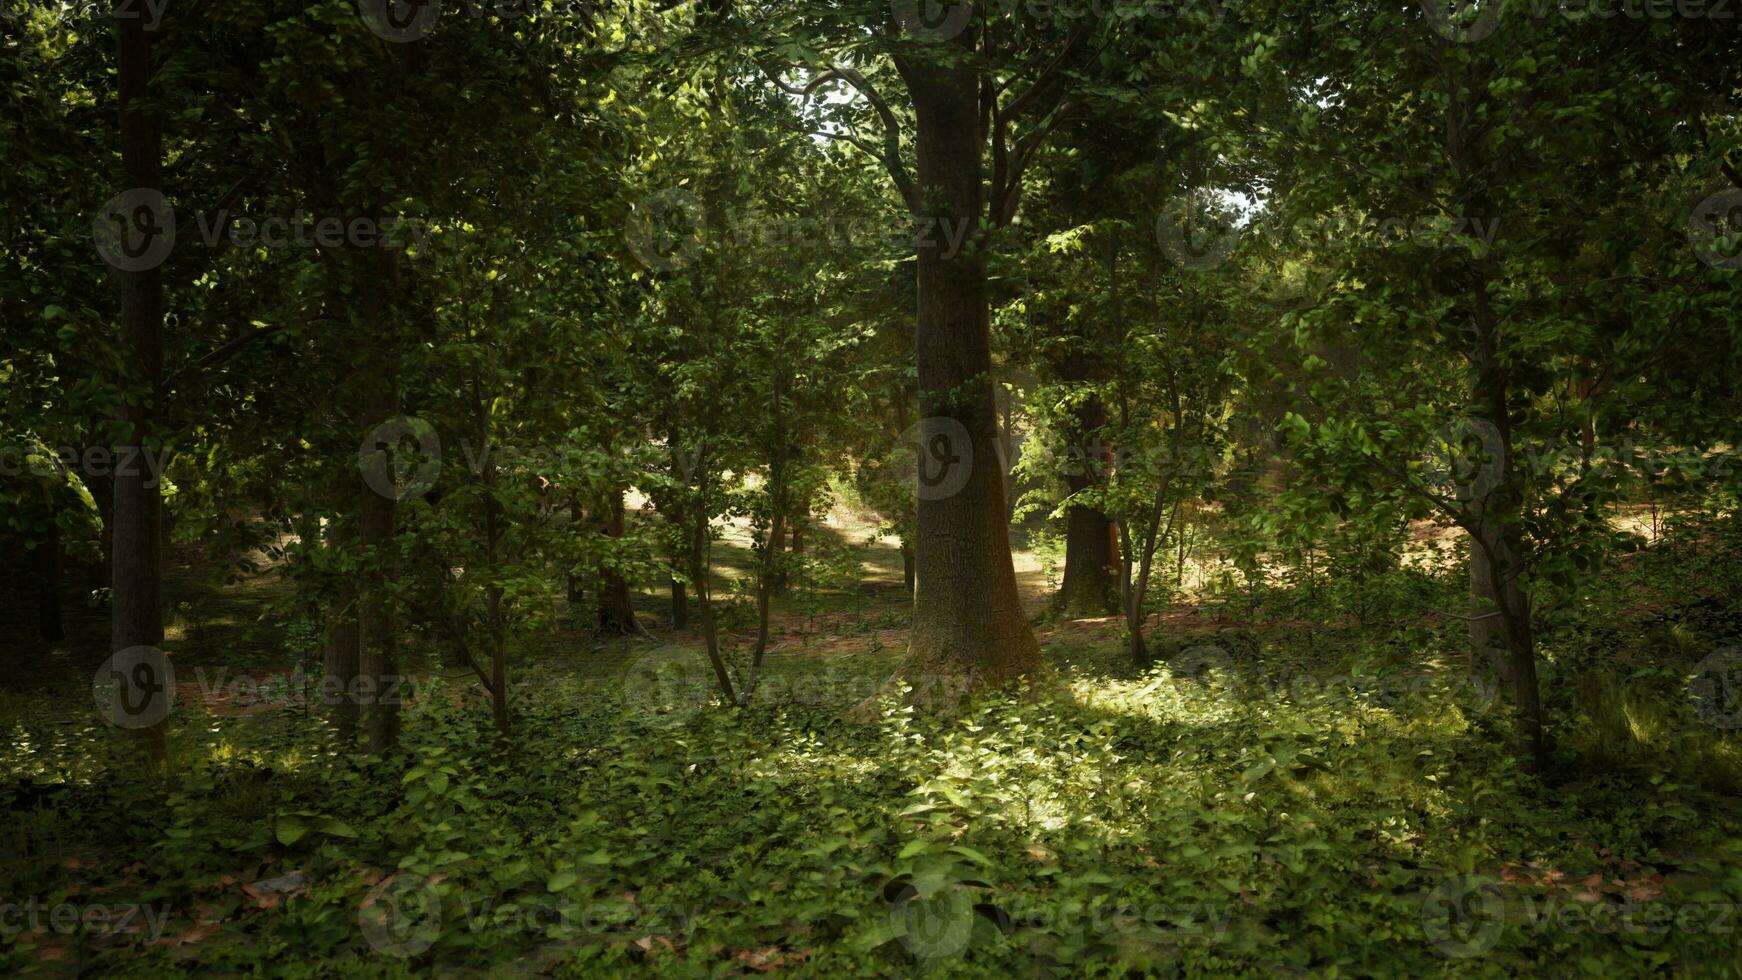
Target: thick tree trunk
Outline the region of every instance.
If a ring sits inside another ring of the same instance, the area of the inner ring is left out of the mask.
[[[900,66],[913,98],[917,118],[918,208],[922,233],[917,251],[918,311],[916,350],[923,433],[916,541],[917,585],[909,654],[901,672],[920,701],[949,700],[971,687],[1002,683],[1042,671],[1044,666],[1021,604],[1012,562],[992,374],[988,307],[983,260],[972,238],[983,213],[978,70],[965,58],[956,64],[905,63]]]
[[[161,647],[164,635],[162,596],[161,519],[161,490],[149,467],[143,464],[142,449],[151,443],[157,389],[162,380],[164,294],[160,270],[155,267],[125,272],[121,319],[121,347],[132,396],[120,409],[126,443],[116,448],[119,462],[113,479],[112,576],[113,591],[111,649],[115,653],[137,646]],[[123,168],[128,189],[161,189],[161,136],[158,115],[145,105],[151,72],[150,36],[142,18],[118,12],[118,88]],[[167,764],[167,720],[137,729],[152,759]]]
[[[635,615],[628,581],[611,569],[604,569],[601,575],[599,617],[598,627],[600,632],[622,635],[631,635],[643,633]],[[625,532],[625,507],[622,491],[613,491],[606,502],[604,532],[612,538],[621,538]]]
[[[1103,616],[1119,610],[1117,578],[1118,570],[1118,550],[1115,523],[1099,509],[1075,503],[1067,508],[1065,571],[1060,591],[1060,604],[1067,614],[1075,616]],[[1101,483],[1110,465],[1110,454],[1098,435],[1107,423],[1106,405],[1096,396],[1090,396],[1076,410],[1072,442],[1081,452],[1072,451],[1073,462],[1067,477],[1067,488],[1072,495]]]
[[[36,580],[37,600],[37,630],[40,638],[47,643],[58,643],[65,638],[61,598],[62,552],[59,528],[50,517],[46,538],[32,547],[32,564]]]

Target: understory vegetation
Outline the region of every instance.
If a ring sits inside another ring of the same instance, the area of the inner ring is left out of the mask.
[[[0,974],[66,977],[1119,976],[1742,976],[1742,36],[1725,4],[1419,0],[7,0],[0,8]]]

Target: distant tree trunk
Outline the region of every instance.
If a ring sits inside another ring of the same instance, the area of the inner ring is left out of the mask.
[[[909,652],[900,674],[914,686],[917,701],[954,700],[967,688],[1007,682],[1045,670],[1021,603],[1012,561],[992,373],[988,301],[982,255],[968,244],[982,217],[980,75],[971,58],[972,32],[962,35],[963,57],[953,63],[898,61],[916,110],[918,189],[915,204],[922,222],[938,219],[917,249],[918,319],[916,353],[922,417],[945,420],[926,429],[922,451],[916,541],[917,585]]]
[[[322,696],[342,740],[347,746],[355,741],[360,713],[359,706],[360,636],[356,605],[357,595],[356,583],[348,578],[341,582],[335,602],[333,621],[329,625],[323,656]]]
[[[160,269],[155,267],[125,272],[121,316],[121,351],[133,397],[122,403],[119,414],[125,433],[113,479],[112,579],[113,591],[111,650],[115,653],[137,646],[161,647],[164,636],[162,595],[161,502],[159,485],[140,454],[152,441],[158,388],[162,381],[164,293]],[[147,104],[151,71],[150,36],[141,17],[128,14],[117,0],[118,62],[117,80],[124,179],[129,189],[161,189],[161,135],[159,117]],[[162,764],[168,764],[166,720],[137,730],[152,759]]]
[[[600,583],[599,632],[629,635],[644,633],[635,615],[629,582],[611,567],[602,570]],[[613,538],[622,538],[625,532],[625,507],[622,490],[613,490],[605,502],[605,516],[604,533]]]
[[[674,573],[670,578],[671,614],[672,630],[679,631],[687,630],[689,626],[688,596],[685,582],[676,575],[674,568]]]
[[[370,754],[382,755],[394,748],[398,740],[403,680],[398,671],[396,634],[391,599],[387,589],[396,529],[396,501],[360,480],[358,539],[364,561],[359,591],[360,671],[367,679],[369,709],[365,716]],[[365,380],[355,419],[358,431],[364,434],[398,414],[397,370],[389,350],[381,373]],[[377,267],[366,280],[361,322],[378,328],[386,309],[390,270]],[[391,257],[384,252],[382,266],[391,263]]]
[[[59,526],[53,520],[51,515],[45,538],[32,548],[32,562],[36,580],[38,635],[44,642],[57,643],[65,638],[61,598],[62,550]]]
[[[720,652],[717,628],[713,614],[708,554],[709,522],[705,508],[698,506],[698,511],[693,520],[690,557],[690,572],[697,596],[707,656],[723,696],[728,703],[736,703],[736,698],[731,680]],[[706,486],[705,481],[697,499],[706,500]]]
[[[1113,522],[1102,510],[1083,504],[1072,504],[1067,510],[1065,571],[1060,591],[1060,604],[1067,614],[1078,616],[1102,616],[1118,611],[1118,553],[1117,532]],[[1080,466],[1074,465],[1067,475],[1067,489],[1073,495],[1097,485],[1104,479],[1111,460],[1110,454],[1098,435],[1107,423],[1107,408],[1098,396],[1089,396],[1075,411],[1073,442],[1082,448]]]
[[[1472,533],[1470,541],[1469,586],[1470,609],[1469,633],[1473,670],[1490,672],[1508,688],[1512,688],[1513,680],[1504,616],[1493,591],[1488,549]]]
[[[804,534],[806,523],[806,515],[795,515],[792,523],[790,552],[796,555],[803,554],[805,550],[805,539]]]
[[[1472,360],[1476,367],[1475,406],[1497,433],[1499,455],[1498,478],[1484,496],[1470,501],[1479,533],[1474,543],[1486,551],[1488,598],[1496,603],[1504,628],[1510,671],[1501,675],[1510,678],[1522,752],[1527,764],[1540,775],[1548,768],[1548,754],[1536,668],[1531,601],[1522,584],[1524,546],[1522,528],[1513,514],[1524,505],[1524,491],[1514,463],[1507,366],[1497,356],[1499,321],[1490,304],[1485,270],[1481,272],[1473,295],[1477,342]]]
[[[778,507],[774,512],[765,546],[757,598],[758,606],[758,630],[749,672],[739,696],[739,704],[748,704],[753,696],[769,637],[771,602],[777,583],[779,547],[784,541],[784,518]]]
[[[900,550],[903,566],[904,581],[907,593],[911,598],[916,593],[916,555],[912,545],[904,541],[901,545]]]
[[[572,570],[565,573],[566,600],[569,605],[579,605],[583,598],[583,590],[580,583],[580,578]],[[568,504],[571,526],[577,531],[583,526],[584,518],[584,511],[577,497],[571,496]]]

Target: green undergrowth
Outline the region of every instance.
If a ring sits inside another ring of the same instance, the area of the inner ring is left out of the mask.
[[[890,657],[777,657],[755,707],[735,712],[709,704],[686,650],[648,656],[614,680],[532,675],[519,688],[514,735],[496,738],[482,712],[437,682],[419,691],[406,719],[402,757],[360,764],[319,721],[291,707],[253,717],[215,717],[188,705],[173,717],[179,776],[167,785],[144,773],[132,748],[106,729],[14,704],[4,771],[7,924],[26,923],[26,905],[154,909],[158,926],[7,929],[0,964],[6,972],[312,976],[480,975],[726,975],[770,970],[800,975],[1286,975],[1735,974],[1742,849],[1734,807],[1713,788],[1663,772],[1576,771],[1541,781],[1515,768],[1503,705],[1450,669],[1384,667],[1381,653],[1351,654],[1342,637],[1228,634],[1163,650],[1173,661],[1145,674],[1123,667],[1116,641],[1052,646],[1062,685],[987,696],[953,719],[922,718],[891,705],[879,724],[847,725],[840,715],[886,676]],[[1699,725],[1686,708],[1663,724]]]

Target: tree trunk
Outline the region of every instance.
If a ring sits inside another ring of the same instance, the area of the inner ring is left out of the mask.
[[[112,654],[138,646],[160,647],[164,636],[162,581],[160,488],[140,453],[152,442],[157,390],[162,380],[164,291],[158,266],[125,272],[121,318],[121,348],[132,398],[123,403],[119,414],[125,433],[113,479],[112,576],[113,595],[111,641]],[[124,178],[129,189],[161,190],[161,132],[157,114],[146,106],[151,70],[150,36],[142,18],[122,12],[117,2],[118,94]],[[153,761],[168,764],[167,719],[137,730]]]
[[[905,586],[907,592],[910,597],[914,596],[916,591],[916,559],[915,552],[912,546],[904,542],[901,547],[901,553]]]
[[[1118,548],[1114,523],[1101,511],[1088,505],[1074,504],[1067,508],[1065,571],[1060,591],[1060,603],[1066,614],[1074,616],[1102,616],[1118,612],[1117,592]],[[1073,495],[1099,484],[1104,478],[1111,461],[1110,454],[1098,435],[1107,423],[1107,409],[1098,396],[1090,396],[1076,409],[1072,444],[1081,448],[1081,463],[1074,462],[1067,476],[1067,488]]]
[[[362,685],[369,708],[366,717],[369,753],[380,756],[397,745],[403,678],[399,675],[392,600],[387,591],[396,527],[396,501],[359,479],[359,542],[363,561],[358,606],[360,645],[360,670],[366,680]],[[366,433],[398,414],[397,373],[393,362],[395,351],[386,351],[384,371],[365,380],[355,420],[359,432]],[[362,322],[377,330],[386,309],[388,275],[380,268],[366,283]]]
[[[599,632],[631,635],[643,633],[634,611],[629,583],[612,568],[602,569],[600,585]],[[606,518],[604,533],[613,538],[621,538],[625,532],[625,507],[621,490],[613,490],[606,502]]]
[[[691,578],[694,583],[699,606],[707,656],[723,695],[728,703],[735,703],[736,699],[729,675],[719,649],[717,628],[712,610],[707,550],[709,531],[707,512],[703,511],[695,517],[692,538],[691,557]],[[707,499],[705,491],[697,495],[700,500]]]
[[[1470,535],[1469,594],[1469,635],[1473,670],[1490,672],[1509,688],[1514,686],[1504,617],[1493,590],[1488,550],[1474,535]]]
[[[60,643],[65,637],[61,598],[62,551],[59,526],[50,517],[45,539],[32,548],[33,569],[36,577],[38,635],[45,643]]]
[[[359,706],[360,636],[356,605],[357,594],[355,581],[347,580],[341,584],[335,603],[335,617],[329,628],[323,655],[323,676],[321,690],[324,704],[331,709],[331,716],[343,743],[349,745],[355,741],[360,713]]]
[[[674,573],[670,578],[671,612],[672,630],[677,631],[687,630],[689,626],[688,596],[685,582]]]
[[[983,211],[978,71],[966,57],[953,64],[904,62],[900,66],[912,96],[917,118],[918,205],[923,233],[917,250],[918,314],[916,350],[923,433],[916,541],[917,584],[909,653],[900,675],[914,686],[917,701],[949,700],[973,687],[1009,681],[1043,671],[1044,665],[1021,604],[1012,562],[992,374],[988,303],[983,262],[970,233],[977,229]]]

